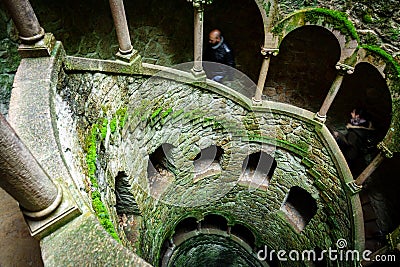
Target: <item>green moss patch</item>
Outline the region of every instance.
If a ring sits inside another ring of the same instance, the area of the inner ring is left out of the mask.
[[[399,79],[400,77],[400,64],[389,54],[384,50],[377,46],[369,45],[362,45],[361,47],[368,51],[378,55],[384,59],[388,63],[388,69],[390,73],[396,77],[396,79]]]
[[[123,128],[127,119],[127,107],[122,107],[115,112],[111,119],[103,118],[99,118],[96,123],[92,125],[89,133],[85,141],[86,162],[91,188],[90,192],[92,201],[92,206],[101,224],[110,235],[115,239],[120,242],[118,235],[116,232],[108,211],[102,201],[96,176],[97,147],[98,144],[104,141],[107,135],[108,129],[112,135]],[[107,113],[108,109],[103,109],[103,112]]]
[[[348,18],[346,14],[338,11],[321,8],[313,8],[298,12],[289,17],[282,21],[273,28],[272,32],[277,35],[282,35],[283,31],[289,32],[291,30],[307,23],[318,25],[326,25],[330,26],[334,29],[339,31],[350,38],[358,41],[360,40],[358,36],[357,32],[352,22]]]

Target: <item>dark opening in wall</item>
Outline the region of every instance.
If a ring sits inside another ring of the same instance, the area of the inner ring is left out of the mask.
[[[171,151],[174,147],[173,145],[166,143],[158,147],[149,157],[149,161],[148,168],[147,172],[149,177],[153,176],[157,174],[161,174],[162,175],[165,171],[169,171],[169,169],[171,165],[170,160],[169,161]]]
[[[149,156],[147,171],[148,179],[150,190],[151,195],[155,197],[159,197],[168,187],[174,179],[174,175],[173,173],[174,167],[172,163],[171,151],[175,148],[172,144],[165,143],[160,146],[152,153]]]
[[[253,153],[247,156],[244,161],[242,165],[242,174],[240,178],[240,181],[254,187],[267,187],[271,178],[272,178],[274,172],[277,166],[276,160],[272,156],[262,151],[258,151],[260,152]]]
[[[354,74],[345,76],[341,87],[331,108],[328,113],[327,124],[331,126],[344,134],[348,133],[347,138],[351,146],[342,146],[342,151],[347,160],[354,177],[357,177],[367,166],[372,160],[378,152],[376,146],[384,137],[387,133],[390,126],[392,107],[390,92],[385,80],[377,69],[372,64],[362,62],[356,65]],[[372,123],[373,130],[361,129],[346,129],[346,124],[350,122],[351,115],[350,114],[354,108],[363,109],[363,116]]]
[[[220,163],[223,155],[223,150],[220,146],[212,145],[200,151],[194,159],[194,165],[195,179],[193,180],[197,181],[205,177],[215,175],[221,173],[221,167]]]
[[[120,171],[116,177],[115,180],[116,207],[117,214],[125,214],[129,215],[132,214],[139,215],[140,213],[139,208],[133,195],[130,191],[131,187],[129,183],[128,177],[125,172]]]
[[[400,184],[399,174],[400,158],[400,153],[394,153],[393,158],[386,158],[369,178],[363,186],[369,197],[370,203],[373,207],[378,218],[374,222],[380,226],[380,231],[384,233],[392,233],[400,224],[400,213],[398,212],[400,208],[400,196],[399,192]],[[364,230],[368,230],[366,226]]]
[[[317,212],[317,205],[316,200],[312,197],[310,193],[300,187],[294,186],[290,190],[286,199],[281,209],[286,215],[290,223],[300,232],[301,232],[310,221]]]
[[[340,58],[340,46],[336,37],[328,30],[322,27],[316,26],[304,26],[294,30],[287,35],[279,46],[279,53],[276,57],[272,57],[263,94],[270,100],[287,103],[310,110],[310,111],[317,112],[322,104],[337,73],[335,66]]]
[[[184,219],[177,224],[175,228],[175,235],[186,233],[197,230],[198,223],[196,218],[192,217],[189,217]]]
[[[263,58],[260,53],[260,47],[264,42],[264,26],[261,14],[255,0],[218,0],[206,6],[204,14],[204,45],[208,45],[208,35],[210,31],[216,28],[221,30],[224,38],[228,43],[234,54],[236,63],[236,68],[251,78],[253,82],[257,82]]]
[[[376,130],[377,136],[380,140],[385,136],[389,128],[391,119],[392,103],[389,89],[384,78],[382,76],[380,72],[371,64],[362,62],[356,65],[354,73],[350,75],[345,76],[341,87],[328,113],[327,123],[343,128],[350,119],[350,113],[356,106],[364,109]]]
[[[246,226],[239,224],[235,224],[231,229],[231,234],[236,236],[238,237],[248,244],[250,247],[254,249],[255,247],[255,237],[251,230],[249,230]]]
[[[194,233],[189,233],[195,231],[198,229],[198,223],[196,218],[192,217],[188,217],[179,222],[176,226],[174,230],[174,233],[172,239],[171,239],[173,243],[169,245],[170,249],[173,249],[174,245],[178,246],[188,238],[186,234],[191,235]]]
[[[222,216],[214,214],[209,214],[208,216],[207,214],[201,222],[201,228],[210,228],[219,229],[225,231],[227,231],[228,227],[227,224],[227,220]]]

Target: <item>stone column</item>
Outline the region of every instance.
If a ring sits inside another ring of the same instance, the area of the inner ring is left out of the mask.
[[[124,7],[123,0],[109,0],[110,7],[116,30],[119,46],[119,52],[124,55],[131,53],[133,50],[131,43],[129,31],[125,12]]]
[[[341,86],[345,74],[351,74],[354,72],[354,68],[348,65],[340,63],[336,63],[336,69],[340,71],[339,72],[336,77],[320,109],[317,113],[315,117],[315,119],[316,119],[324,123],[326,120],[326,115],[338,92]]]
[[[0,174],[1,172],[0,186],[18,201],[23,211],[27,216],[35,218],[40,218],[49,214],[57,208],[61,201],[62,195],[61,189],[56,186],[39,164],[31,153],[22,142],[8,123],[0,113]]]
[[[205,78],[205,73],[203,69],[202,63],[203,49],[203,35],[204,13],[204,4],[211,4],[213,0],[187,0],[193,3],[194,11],[194,64],[192,70],[192,74],[197,78]]]
[[[383,162],[385,158],[389,158],[393,157],[393,153],[387,148],[386,147],[382,141],[378,146],[377,146],[380,151],[379,152],[372,161],[357,178],[357,179],[349,183],[348,184],[349,187],[352,193],[357,193],[361,191],[362,190],[362,186],[367,179],[380,165]]]
[[[5,5],[10,14],[15,25],[19,33],[19,37],[21,41],[18,50],[22,58],[31,57],[45,57],[50,56],[56,42],[54,36],[50,33],[45,33],[44,29],[41,27],[32,7],[28,0],[4,0]]]
[[[45,33],[42,27],[41,27],[32,7],[28,0],[4,0],[4,3],[11,16],[16,27],[19,33],[19,37],[23,43],[30,44],[38,41],[43,38]]]
[[[265,83],[266,78],[267,76],[270,63],[270,59],[272,55],[275,56],[279,53],[279,49],[269,48],[262,47],[261,52],[261,53],[264,57],[264,58],[260,72],[256,90],[255,95],[252,100],[257,104],[261,103],[261,98]]]
[[[379,166],[383,161],[385,158],[383,152],[379,152],[378,154],[373,160],[367,167],[358,177],[355,181],[355,184],[358,186],[362,186],[363,184],[366,180]]]

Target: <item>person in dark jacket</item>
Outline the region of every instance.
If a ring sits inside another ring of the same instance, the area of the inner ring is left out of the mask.
[[[233,80],[233,68],[235,68],[235,62],[234,58],[233,53],[221,34],[220,30],[214,28],[209,34],[209,43],[205,51],[203,59],[205,62],[204,66],[207,74],[208,78],[218,82],[222,82],[224,80]],[[220,63],[218,64],[211,64],[210,62]]]
[[[334,130],[333,134],[347,161],[349,166],[351,167],[355,164],[357,160],[364,157],[366,154],[371,153],[371,151],[376,146],[374,129],[372,125],[371,121],[368,120],[364,110],[359,108],[354,108],[351,113],[350,122],[346,124],[347,131],[346,135],[341,133]]]

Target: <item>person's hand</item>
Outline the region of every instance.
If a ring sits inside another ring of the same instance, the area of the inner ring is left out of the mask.
[[[336,131],[334,131],[333,134],[335,138],[338,138],[339,137],[339,133]]]
[[[354,128],[352,127],[354,126],[349,123],[347,123],[346,126],[347,129],[352,128]]]

